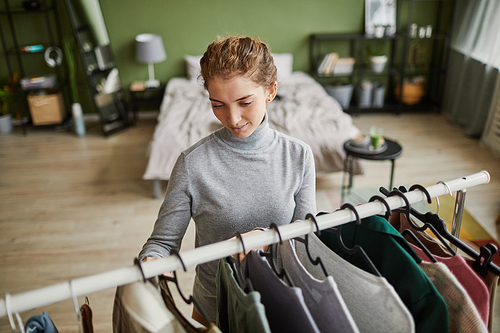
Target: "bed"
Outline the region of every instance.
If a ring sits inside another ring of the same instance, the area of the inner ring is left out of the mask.
[[[278,71],[278,94],[274,101],[267,105],[267,111],[270,127],[301,140],[310,145],[314,154],[317,174],[343,171],[345,155],[343,142],[360,134],[359,129],[353,125],[351,116],[343,112],[339,103],[332,97],[327,94],[323,87],[309,75],[303,72],[291,72],[291,54],[274,55]],[[188,67],[188,77],[177,77],[170,80],[166,88],[157,123],[148,151],[149,159],[143,178],[154,181],[154,196],[162,199],[161,180],[168,180],[177,158],[181,152],[199,140],[222,126],[213,114],[207,92],[197,80],[199,57],[193,56],[185,56]],[[363,171],[361,162],[356,162],[353,173],[358,174]]]

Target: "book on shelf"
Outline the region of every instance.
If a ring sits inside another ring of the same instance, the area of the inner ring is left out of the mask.
[[[355,61],[355,59],[353,58],[339,58],[336,63],[336,65],[333,69],[332,74],[336,75],[345,74],[352,74]]]
[[[334,68],[338,58],[338,53],[334,52],[325,55],[318,69],[318,74],[321,75],[329,75],[332,73],[333,69]]]

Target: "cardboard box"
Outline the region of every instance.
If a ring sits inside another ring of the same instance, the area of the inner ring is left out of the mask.
[[[65,109],[61,91],[47,91],[47,94],[43,95],[36,94],[32,91],[28,96],[28,102],[30,109],[31,117],[34,125],[43,125],[61,123],[65,116]]]

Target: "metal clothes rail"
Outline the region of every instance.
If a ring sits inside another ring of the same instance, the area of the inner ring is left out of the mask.
[[[11,313],[17,313],[38,308],[78,296],[88,295],[92,293],[142,280],[143,275],[136,265],[122,268],[72,280],[25,292],[11,295],[9,309]],[[232,239],[211,244],[181,253],[182,259],[186,267],[216,260],[241,252],[243,247],[238,239]],[[488,183],[490,179],[490,175],[486,170],[475,174],[430,186],[426,189],[432,198],[458,191],[475,186]],[[142,269],[146,279],[170,271],[182,269],[182,264],[176,256],[170,256],[165,258],[142,263]],[[320,230],[341,225],[356,220],[355,214],[347,208],[332,213],[318,216],[316,220]],[[316,231],[316,225],[310,220],[300,220],[290,224],[280,226],[279,231],[283,240],[295,238]],[[246,249],[250,249],[273,244],[279,242],[279,235],[275,230],[270,229],[262,232],[249,234],[242,237]],[[376,201],[355,206],[360,218],[386,213],[384,203]],[[425,193],[419,190],[404,193],[410,204],[426,200]],[[392,210],[405,206],[404,200],[396,195],[385,199]],[[7,312],[5,300],[0,300],[0,317],[6,316]],[[274,221],[268,221],[269,225]]]

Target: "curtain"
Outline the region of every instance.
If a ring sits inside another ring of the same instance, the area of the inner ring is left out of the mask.
[[[446,86],[443,101],[443,111],[453,123],[460,125],[464,128],[464,135],[475,137],[480,137],[484,129],[493,97],[500,66],[500,0],[456,0],[455,5],[451,43],[451,48],[448,60]]]

